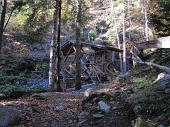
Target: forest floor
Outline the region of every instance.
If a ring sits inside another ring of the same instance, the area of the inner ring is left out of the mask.
[[[93,126],[94,127],[131,127],[131,122],[132,120],[129,116],[127,112],[125,112],[125,103],[122,99],[122,90],[121,92],[120,86],[114,86],[110,84],[98,84],[100,85],[90,88],[87,87],[79,91],[71,90],[71,89],[65,93],[49,92],[37,94],[34,94],[30,96],[26,96],[19,98],[15,100],[10,100],[0,101],[1,106],[2,105],[8,105],[16,107],[22,112],[23,116],[23,118],[20,125],[15,126],[18,127],[76,127],[80,126],[89,127]],[[97,122],[93,120],[90,116],[84,118],[84,122],[80,122],[78,118],[79,118],[79,115],[82,111],[82,106],[81,108],[82,101],[86,98],[85,95],[87,92],[91,94],[96,93],[100,93],[107,92],[107,94],[111,94],[115,97],[111,104],[111,109],[108,113],[104,115],[106,116],[99,121],[101,122]]]

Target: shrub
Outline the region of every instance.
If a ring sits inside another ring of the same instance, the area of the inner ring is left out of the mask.
[[[19,85],[26,85],[27,83],[27,82],[26,78],[24,78],[20,76],[1,76],[0,79],[0,85],[6,85],[6,84],[10,85],[14,84]]]

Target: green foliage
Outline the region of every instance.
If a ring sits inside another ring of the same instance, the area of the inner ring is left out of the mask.
[[[145,88],[145,84],[141,82],[142,83],[137,84],[137,87],[140,89],[144,89]]]
[[[146,121],[140,116],[138,116],[135,121],[135,125],[132,127],[157,127],[153,125],[152,124],[146,123]]]
[[[49,64],[45,63],[37,63],[36,66],[36,70],[41,71],[42,71],[45,72],[43,71],[48,72],[49,68]]]
[[[0,75],[5,76],[5,75],[12,76],[19,76],[21,72],[22,74],[26,73],[30,73],[32,69],[33,71],[35,67],[35,62],[32,60],[28,58],[24,58],[17,56],[16,56],[13,54],[8,54],[6,55],[0,55],[0,66],[1,68],[0,73],[1,73]]]
[[[86,110],[91,114],[93,114],[101,112],[101,110],[95,107],[90,107]]]
[[[169,49],[165,49],[161,51],[161,57],[164,58],[168,56],[170,56],[170,50]]]
[[[46,0],[36,0],[34,1],[24,0],[22,5],[23,6],[19,7],[19,11],[14,11],[13,15],[12,16],[8,27],[7,30],[12,33],[16,36],[18,40],[22,41],[31,42],[29,43],[37,42],[42,42],[47,32],[48,27],[51,20],[51,12],[53,1],[49,1],[48,4]],[[47,8],[48,6],[48,10]]]
[[[47,18],[48,12],[46,7],[48,3],[47,4],[45,0],[38,1],[40,0],[37,0],[33,2],[31,1],[28,2],[27,7],[22,11],[26,11],[28,16],[28,17],[24,26],[24,30],[26,33],[27,41],[32,42],[41,42],[44,38],[45,34],[46,35],[48,27],[49,23],[48,25],[48,20]]]
[[[96,37],[96,29],[93,29],[89,31],[88,36],[88,41],[94,41]]]
[[[150,14],[150,18],[151,16],[150,21],[151,23],[154,27],[157,33],[155,33],[159,36],[169,36],[170,32],[170,1],[168,0],[155,0],[150,2],[151,4],[152,10],[151,8]]]
[[[108,104],[112,101],[113,101],[113,96],[109,94],[101,93],[102,96],[99,96],[98,101],[103,101]]]
[[[27,90],[31,91],[35,91],[44,90],[44,88],[39,86],[35,84],[35,85],[28,87]]]
[[[17,86],[13,85],[0,85],[0,97],[3,97],[10,96],[10,93],[15,91],[19,88]]]
[[[0,76],[0,85],[6,85],[6,84],[10,85],[14,84],[21,85],[26,85],[27,82],[26,79],[20,76]]]
[[[0,98],[5,98],[9,97],[7,98],[11,97],[11,93],[24,92],[22,93],[36,92],[42,90],[44,90],[44,88],[36,87],[32,86],[32,87],[25,85],[18,85],[12,84],[10,85],[0,85]]]
[[[19,11],[15,11],[11,18],[10,22],[7,28],[8,32],[9,32],[16,36],[15,37],[17,40],[32,43],[41,42],[45,40],[47,38],[45,38],[48,32],[48,29],[51,24],[53,24],[54,2],[56,2],[54,0],[50,1],[44,0],[36,0],[32,1],[28,0],[23,0],[23,4],[24,3],[20,9],[19,7]],[[77,0],[62,1],[62,22],[64,27],[72,27],[72,29],[75,28],[76,21],[77,7]],[[82,3],[82,19],[81,26],[84,27],[84,26],[90,18],[87,10],[88,10],[87,6],[85,1],[81,1]]]
[[[9,54],[7,55],[0,55],[0,85],[17,85],[22,86],[27,84],[27,80],[25,75],[30,73],[30,70],[29,70],[31,66],[29,65],[33,65],[34,67],[34,62],[32,62],[32,61],[28,59],[15,56],[13,54]]]
[[[135,93],[131,99],[131,101],[135,107],[139,105],[141,107],[140,110],[137,115],[141,115],[138,117],[137,117],[135,122],[134,127],[155,127],[159,126],[160,123],[156,123],[155,120],[159,119],[165,115],[163,114],[168,114],[170,108],[169,104],[170,100],[170,96],[167,94],[166,94],[164,90],[162,91],[156,91],[153,82],[156,78],[159,71],[157,71],[152,68],[152,70],[146,71],[141,72],[140,70],[143,68],[145,68],[145,66],[141,67],[140,65],[140,67],[136,67],[131,73],[133,77],[134,81],[134,82],[138,88],[142,88],[143,89],[139,92]],[[165,125],[169,125],[169,121],[166,119],[160,122]],[[133,92],[130,88],[127,92],[131,94]],[[159,53],[160,55],[162,54],[160,53]]]
[[[137,117],[137,119],[136,119],[134,127],[144,127],[143,124],[142,118],[141,117]]]
[[[12,16],[8,26],[7,27],[7,31],[12,33],[19,34],[17,35],[22,34],[24,26],[27,20],[28,16],[28,10],[27,12],[22,10],[29,9],[25,6],[24,5],[23,9],[21,9],[21,11],[16,13]]]
[[[70,20],[71,21],[73,21],[76,17],[76,16],[73,12],[77,11],[76,10],[75,1],[73,0],[69,0],[71,1],[65,0],[67,1],[63,1],[62,4],[62,11],[63,13],[62,18],[64,23],[65,23]]]

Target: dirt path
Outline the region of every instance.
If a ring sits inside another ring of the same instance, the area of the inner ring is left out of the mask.
[[[0,102],[0,104],[14,106],[21,110],[24,116],[22,122],[21,120],[21,124],[15,127],[57,127],[66,127],[71,126],[69,127],[74,127],[76,123],[76,117],[80,110],[79,106],[80,102],[83,98],[79,96],[69,95],[71,94],[59,93],[44,93],[41,95],[45,96],[43,100],[43,98],[39,99],[33,98],[35,97],[24,97],[19,99]]]
[[[90,91],[91,93],[102,92],[109,92],[113,94],[114,94],[115,98],[112,103],[112,108],[110,112],[111,113],[106,114],[104,118],[100,121],[100,125],[96,122],[92,121],[90,117],[82,124],[78,126],[89,127],[131,127],[129,117],[127,112],[123,112],[125,107],[124,102],[120,100],[121,95],[119,91],[116,87],[114,87],[107,85],[105,86],[101,85],[103,86],[93,88],[89,90],[90,89],[85,89],[77,92],[75,91],[71,91],[64,93],[42,93],[40,97],[35,94],[31,96],[27,97],[20,98],[15,100],[1,101],[0,104],[14,106],[18,108],[23,114],[23,120],[22,120],[20,125],[16,126],[17,127],[77,127],[78,125],[78,117],[80,113],[81,111],[82,113],[81,104],[82,100],[86,98],[82,95]]]

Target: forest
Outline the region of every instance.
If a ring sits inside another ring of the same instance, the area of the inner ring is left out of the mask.
[[[0,0],[0,127],[170,127],[170,43],[170,0]]]

